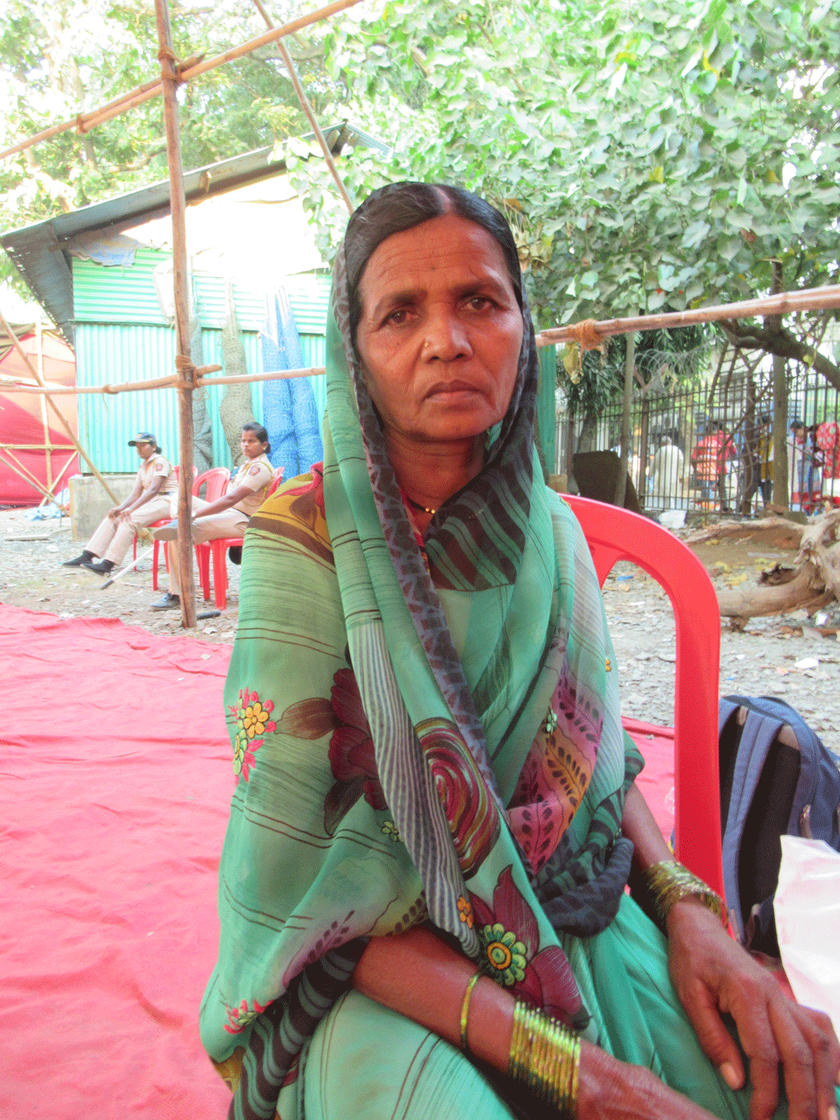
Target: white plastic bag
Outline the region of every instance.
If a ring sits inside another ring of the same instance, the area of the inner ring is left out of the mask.
[[[781,839],[782,853],[778,885],[774,900],[776,927],[785,972],[798,1002],[825,1012],[830,1016],[836,1033],[840,1036],[840,855],[824,841],[783,835]]]

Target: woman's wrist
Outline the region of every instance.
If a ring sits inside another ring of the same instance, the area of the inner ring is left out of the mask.
[[[697,876],[675,860],[663,860],[649,866],[642,873],[643,882],[648,892],[661,925],[666,928],[671,911],[679,904],[688,900],[699,903],[714,914],[725,927],[728,921],[728,913],[724,900]]]

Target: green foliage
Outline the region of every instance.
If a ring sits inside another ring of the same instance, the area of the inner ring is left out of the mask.
[[[341,21],[327,39],[327,61],[347,85],[352,112],[393,147],[393,155],[359,174],[358,187],[404,176],[454,182],[481,191],[513,216],[536,318],[541,325],[659,311],[751,298],[770,289],[772,259],[781,260],[785,288],[838,282],[840,77],[840,6],[836,0],[796,0],[781,10],[775,0],[666,0],[642,7],[606,0],[598,8],[571,0],[512,2],[429,0],[417,22],[413,0],[394,0],[376,20]],[[587,372],[597,399],[599,375]]]
[[[0,19],[0,148],[82,113],[89,112],[160,75],[154,5],[143,0],[6,0]],[[161,99],[157,97],[83,133],[67,131],[0,164],[0,227],[10,229],[168,177]],[[275,48],[267,47],[238,61],[217,68],[183,86],[179,92],[182,159],[187,169],[211,163],[304,131],[308,126]],[[193,0],[170,4],[174,52],[181,59],[203,54],[209,58],[266,30],[255,8],[224,0],[210,8]],[[308,85],[333,92],[318,55],[301,63]],[[289,17],[289,4],[274,7],[275,20]]]

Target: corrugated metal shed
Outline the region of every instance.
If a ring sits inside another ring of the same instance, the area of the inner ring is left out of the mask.
[[[73,292],[68,247],[73,239],[95,232],[114,233],[130,229],[153,217],[169,214],[169,184],[167,180],[48,220],[0,234],[0,242],[38,300],[70,344],[74,345]],[[285,172],[285,163],[271,159],[273,148],[265,147],[212,165],[184,172],[185,197],[188,204]],[[349,123],[343,122],[323,129],[333,155],[339,155],[345,147],[361,146],[389,150],[382,143]]]
[[[166,321],[154,283],[154,269],[168,266],[172,254],[140,248],[131,265],[107,267],[86,259],[73,260],[78,385],[94,387],[113,383],[141,381],[170,376],[174,367],[175,342],[173,329]],[[151,430],[164,448],[174,454],[178,443],[177,396],[173,388],[130,393],[79,396],[79,431],[82,442],[100,469],[109,473],[136,470],[136,456],[126,443],[140,430]],[[299,328],[304,366],[323,366],[325,361],[325,334],[330,280],[324,273],[290,278],[287,292]],[[203,362],[222,365],[222,325],[226,311],[225,281],[220,277],[195,276],[194,291],[202,328]],[[264,372],[259,334],[265,318],[265,294],[238,283],[233,286],[238,325],[249,373]],[[210,386],[207,390],[213,442],[213,460],[216,465],[233,466],[219,414],[224,386]],[[250,385],[254,418],[262,422],[262,382]],[[313,391],[321,413],[325,403],[325,379],[313,378]]]

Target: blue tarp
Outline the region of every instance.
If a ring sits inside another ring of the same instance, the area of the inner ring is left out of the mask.
[[[272,448],[269,458],[275,468],[282,467],[285,480],[308,471],[312,464],[324,459],[319,413],[309,377],[263,382],[263,422],[267,430]],[[303,362],[299,335],[285,289],[279,288],[266,296],[266,322],[261,334],[263,369],[267,371],[302,368]]]

